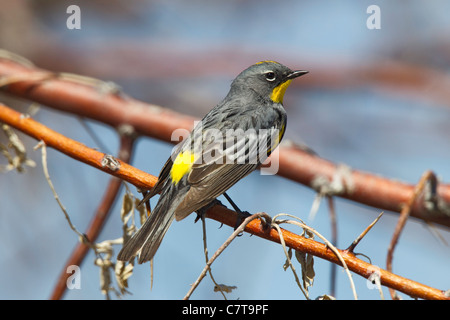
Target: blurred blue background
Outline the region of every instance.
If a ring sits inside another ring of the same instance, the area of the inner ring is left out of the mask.
[[[444,183],[450,182],[450,105],[444,90],[450,82],[449,1],[274,1],[92,1],[0,1],[0,47],[24,56],[40,67],[56,71],[72,72],[115,82],[130,96],[198,117],[203,115],[226,95],[231,81],[241,70],[259,60],[276,60],[292,68],[309,70],[310,74],[297,80],[287,91],[284,101],[289,117],[286,138],[309,146],[325,159],[361,170],[416,184],[425,170],[432,169]],[[24,136],[31,157],[38,164],[22,175],[16,172],[2,173],[0,181],[0,299],[47,299],[77,240],[67,223],[44,179],[39,152],[31,151],[36,141]],[[226,296],[230,299],[304,299],[290,270],[284,271],[285,255],[279,245],[245,234],[233,242],[212,267],[216,281],[238,288]],[[193,216],[173,224],[159,250],[154,263],[154,283],[151,291],[149,264],[137,266],[129,283],[130,294],[123,299],[181,299],[204,267],[201,223],[193,224]],[[232,188],[228,193],[240,207],[251,212],[264,211],[272,215],[283,212],[299,216],[326,237],[330,237],[329,213],[325,201],[313,221],[307,219],[316,193],[307,187],[276,176],[262,176],[255,172]],[[424,222],[409,219],[394,254],[393,272],[439,289],[449,289],[450,234],[447,229],[436,227],[447,244],[436,238]],[[78,229],[84,231],[103,194],[109,176],[49,149],[48,166],[57,192]],[[376,218],[380,210],[337,198],[338,247],[345,248]],[[373,263],[385,269],[387,249],[398,218],[397,214],[387,213],[357,247],[357,251],[369,256]],[[34,118],[59,132],[92,147],[97,146],[76,117],[43,107]],[[172,145],[142,137],[136,147],[133,165],[156,176],[172,150]],[[91,251],[81,267],[81,289],[67,290],[66,299],[104,299],[99,288],[99,271]],[[437,75],[422,86],[411,79],[392,79],[374,74],[378,69],[396,71],[395,66],[406,66]],[[330,263],[315,258],[315,282],[309,293],[312,298],[330,293]],[[233,230],[208,219],[208,248],[211,256]],[[121,237],[120,198],[98,241]],[[118,150],[118,139],[113,129],[87,120],[112,155]],[[379,295],[361,276],[353,275],[359,299],[380,299]],[[213,291],[212,280],[205,278],[191,299],[222,299],[221,294]],[[346,275],[338,267],[336,289],[337,299],[352,299],[352,293]],[[81,8],[81,30],[68,30],[66,8],[73,3]],[[366,8],[374,4],[381,8],[381,29],[368,30]],[[24,101],[13,104],[24,111],[27,105]],[[359,71],[372,70],[362,78],[356,78]],[[383,288],[385,297],[389,296],[387,288]],[[9,98],[1,97],[11,105]]]

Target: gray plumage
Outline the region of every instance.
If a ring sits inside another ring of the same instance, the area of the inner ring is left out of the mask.
[[[232,186],[257,168],[270,154],[282,138],[286,124],[286,113],[281,103],[272,100],[272,91],[285,82],[306,73],[305,71],[293,71],[277,62],[266,61],[254,65],[240,73],[231,84],[230,90],[226,97],[206,115],[185,140],[179,144],[162,169],[157,182],[142,202],[146,201],[156,194],[161,193],[160,199],[150,215],[143,225],[124,245],[118,256],[118,260],[128,261],[139,253],[139,263],[152,260],[174,218],[178,221],[208,205]],[[171,172],[176,157],[183,152],[190,152],[196,155],[197,159],[187,173],[177,182],[172,181]],[[269,134],[265,137],[261,137],[257,134],[265,129]],[[239,132],[242,134],[230,135],[229,132]],[[276,128],[276,137],[271,133]]]

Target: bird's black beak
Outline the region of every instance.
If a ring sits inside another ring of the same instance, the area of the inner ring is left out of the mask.
[[[294,71],[288,74],[286,77],[287,80],[291,80],[295,78],[299,77],[308,73],[309,73],[309,71],[301,70],[296,70],[298,71]]]

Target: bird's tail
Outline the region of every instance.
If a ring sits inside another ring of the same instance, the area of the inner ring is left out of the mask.
[[[141,227],[124,245],[118,255],[117,260],[129,261],[139,253],[139,263],[143,263],[152,259],[160,245],[174,218],[174,212],[180,201],[175,195],[173,198],[171,193],[175,193],[172,187],[164,196],[161,196],[157,204],[147,219]]]

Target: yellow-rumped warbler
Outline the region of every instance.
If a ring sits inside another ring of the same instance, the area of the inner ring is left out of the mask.
[[[159,201],[144,224],[124,245],[118,256],[119,260],[128,261],[139,253],[139,263],[152,260],[174,218],[178,221],[183,219],[191,213],[205,208],[237,182],[259,167],[278,145],[284,134],[286,126],[286,113],[282,105],[284,94],[292,79],[308,73],[307,71],[293,71],[287,67],[274,61],[263,61],[255,64],[240,73],[233,81],[229,92],[222,102],[212,109],[195,127],[189,136],[178,145],[164,166],[155,185],[144,198],[141,203],[147,200],[156,194],[161,193]]]

